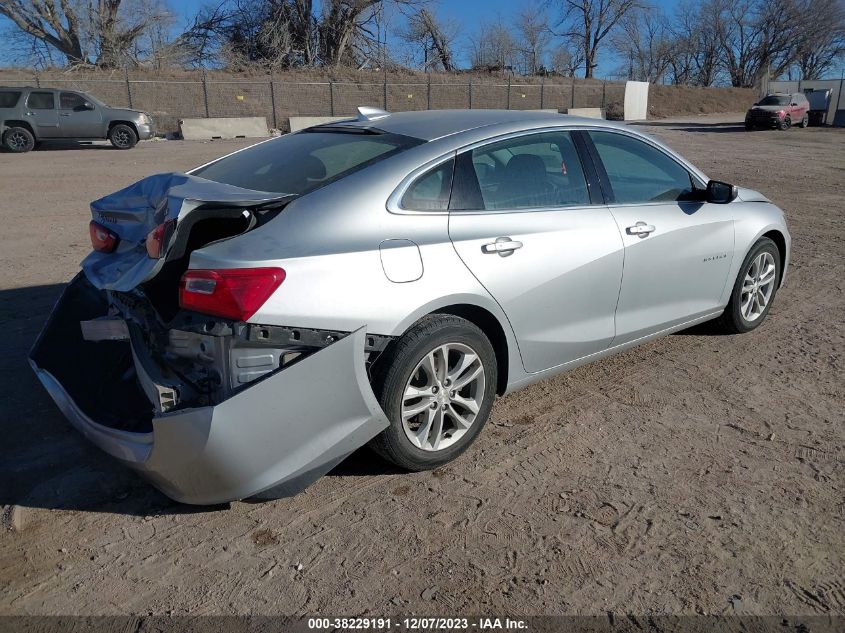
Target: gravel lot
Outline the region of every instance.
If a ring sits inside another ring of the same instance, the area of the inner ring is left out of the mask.
[[[691,123],[658,123],[648,129],[693,160],[709,175],[761,190],[787,211],[794,242],[793,267],[765,325],[749,335],[725,337],[699,327],[547,381],[500,400],[484,433],[467,455],[435,473],[398,474],[364,449],[296,498],[203,510],[174,504],[82,439],[64,420],[29,369],[25,357],[63,283],[73,275],[88,249],[88,202],[154,172],[185,169],[247,144],[243,142],[147,142],[126,153],[99,146],[41,150],[25,155],[0,154],[0,377],[0,421],[3,437],[0,459],[0,580],[1,614],[435,614],[692,613],[845,614],[845,357],[845,239],[845,129],[815,129],[745,133],[739,125],[703,117]]]

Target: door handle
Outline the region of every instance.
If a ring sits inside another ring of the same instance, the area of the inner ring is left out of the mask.
[[[498,253],[501,257],[506,257],[512,254],[515,250],[524,247],[522,242],[513,240],[509,237],[499,237],[492,243],[484,244],[482,247],[482,253],[489,254]]]
[[[630,235],[636,235],[641,238],[647,237],[648,235],[656,230],[656,227],[641,221],[639,221],[633,226],[627,227],[626,232]]]
[[[33,116],[36,114],[32,113],[34,112],[28,111],[23,114],[26,116]]]
[[[60,113],[59,116],[66,117],[72,116],[69,114],[71,113]]]

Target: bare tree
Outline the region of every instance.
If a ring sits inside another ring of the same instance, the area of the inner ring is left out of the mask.
[[[553,51],[551,61],[551,70],[566,77],[575,77],[576,73],[582,68],[584,63],[583,52],[583,48],[579,45],[564,41]]]
[[[451,72],[456,69],[453,59],[452,46],[458,31],[458,25],[454,23],[441,23],[427,8],[422,8],[410,17],[408,27],[403,37],[406,41],[416,44],[422,44],[424,49],[423,63],[426,70],[438,67],[447,72]]]
[[[226,26],[231,18],[229,10],[224,2],[215,6],[207,6],[200,9],[194,16],[191,23],[187,27],[171,44],[174,52],[179,59],[180,64],[189,67],[202,67],[219,58],[221,41],[220,35],[225,31]]]
[[[6,16],[23,32],[43,42],[63,55],[69,65],[94,64],[101,67],[112,68],[136,62],[135,53],[139,39],[155,25],[171,17],[159,0],[101,0],[85,2],[80,0],[0,0],[0,15]]]
[[[126,2],[122,0],[98,0],[96,7],[89,3],[86,22],[93,33],[93,44],[96,54],[96,65],[108,68],[115,68],[130,64],[137,63],[138,59],[133,52],[141,37],[151,32],[158,25],[166,24],[171,16],[159,2],[144,0]]]
[[[76,11],[78,4],[69,0],[59,0],[58,6],[54,0],[0,0],[0,13],[8,18],[22,31],[44,42],[64,55],[69,65],[89,63],[89,59],[82,46],[80,21]]]
[[[696,3],[689,0],[678,6],[674,21],[670,28],[672,40],[672,54],[670,58],[670,65],[673,82],[677,84],[686,84],[709,86],[715,82],[720,69],[721,54],[720,35],[724,27],[722,15],[724,4],[723,0],[707,0],[701,3]]]
[[[625,64],[624,74],[628,79],[656,83],[664,76],[669,68],[674,53],[669,32],[668,22],[663,12],[651,7],[633,9],[621,19],[618,30],[611,36],[611,44]]]
[[[517,48],[516,42],[508,29],[500,18],[494,22],[482,23],[474,37],[470,38],[471,54],[471,63],[473,68],[493,71],[513,68],[515,55]]]
[[[721,8],[721,19],[723,27],[719,31],[721,60],[733,87],[752,87],[766,74],[776,77],[781,75],[793,64],[797,52],[803,18],[796,0],[747,0],[729,1],[725,0]]]
[[[213,18],[199,23],[189,39],[196,42],[206,42],[206,32],[216,37],[216,44],[228,65],[259,64],[266,66],[294,67],[311,66],[337,67],[342,65],[360,68],[375,59],[381,65],[388,61],[386,42],[385,5],[412,10],[426,0],[324,0],[319,3],[319,13],[313,0],[227,0]]]
[[[0,64],[8,64],[33,67],[37,69],[44,69],[63,65],[65,61],[64,56],[42,40],[23,31],[13,24],[7,22],[0,33],[0,40],[6,44]]]
[[[818,79],[827,71],[845,60],[845,3],[841,0],[804,0],[800,9],[803,21],[797,49],[795,62],[803,79]]]
[[[586,79],[593,77],[601,44],[616,27],[625,15],[634,8],[643,6],[641,0],[556,0],[561,6],[562,17],[557,26],[562,30],[555,34],[578,41],[583,51],[585,74]]]
[[[536,75],[541,68],[545,67],[545,54],[551,35],[548,25],[548,16],[537,5],[529,5],[521,10],[516,17],[517,44],[520,57],[521,73],[528,75]]]

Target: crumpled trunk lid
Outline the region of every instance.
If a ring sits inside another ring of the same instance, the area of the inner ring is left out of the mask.
[[[92,219],[119,235],[119,244],[113,253],[92,252],[80,264],[86,276],[95,287],[104,290],[128,291],[155,276],[164,264],[167,257],[155,259],[148,256],[145,244],[146,236],[157,226],[170,220],[176,220],[176,233],[180,231],[180,222],[196,209],[208,207],[245,208],[290,199],[292,195],[250,190],[209,180],[184,173],[164,173],[145,178],[123,189],[95,201],[91,205]]]

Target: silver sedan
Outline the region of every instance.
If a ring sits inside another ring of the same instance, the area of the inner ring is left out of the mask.
[[[790,253],[790,237],[781,210],[757,192],[713,180],[658,141],[621,124],[535,112],[475,110],[390,113],[364,108],[357,118],[311,128],[252,146],[183,174],[158,174],[92,203],[91,239],[94,249],[64,293],[30,355],[33,368],[64,414],[92,442],[144,475],[171,498],[196,505],[296,493],[364,444],[406,470],[434,469],[463,453],[483,429],[496,396],[703,321],[715,320],[726,333],[748,332],[763,322],[784,279]]]

